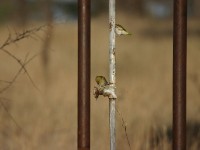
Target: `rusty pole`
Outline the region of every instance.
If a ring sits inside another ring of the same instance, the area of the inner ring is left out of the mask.
[[[187,0],[174,0],[174,22],[173,26],[174,30],[173,33],[173,150],[186,150],[186,73],[187,51]]]
[[[90,150],[90,18],[90,0],[78,0],[78,136],[78,150]]]

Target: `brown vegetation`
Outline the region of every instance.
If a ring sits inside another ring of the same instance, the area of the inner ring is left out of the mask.
[[[77,22],[68,22],[65,24],[55,24],[51,47],[49,51],[49,80],[48,89],[45,89],[45,77],[43,73],[42,61],[40,56],[31,61],[26,68],[40,92],[35,89],[23,71],[13,85],[5,92],[0,95],[2,104],[0,111],[1,122],[0,127],[0,149],[31,150],[62,150],[64,149],[75,150],[77,141],[77,34]],[[172,20],[153,20],[138,18],[118,14],[117,23],[123,24],[133,35],[125,37],[117,37],[116,41],[117,69],[117,84],[118,106],[127,124],[127,130],[131,145],[133,150],[171,150],[171,144],[172,102]],[[193,20],[189,20],[188,49],[188,75],[187,110],[188,123],[192,124],[189,129],[192,141],[189,150],[199,150],[199,140],[200,104],[199,100],[200,94],[200,72],[199,68],[200,60],[200,43],[199,45],[200,33],[199,22]],[[108,20],[106,16],[102,16],[92,20],[92,36],[91,45],[92,63],[91,90],[95,86],[95,75],[103,75],[108,77]],[[100,97],[97,102],[91,93],[91,150],[98,150],[109,149],[108,102],[106,98]],[[42,41],[38,39],[29,39],[22,40],[17,44],[11,44],[7,49],[14,55],[23,61],[27,54],[33,55],[41,52]],[[0,88],[4,87],[7,83],[3,81],[9,81],[21,66],[1,51],[0,58]],[[126,138],[122,124],[121,119],[117,116],[117,149],[128,149]],[[9,34],[6,26],[2,26],[0,29],[1,34],[0,39],[0,45],[5,41]],[[38,32],[37,37],[44,37],[44,32]],[[8,25],[13,30],[15,27]],[[39,26],[38,23],[33,26]],[[16,122],[13,121],[12,116]]]

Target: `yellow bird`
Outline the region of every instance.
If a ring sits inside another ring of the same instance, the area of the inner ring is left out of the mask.
[[[97,84],[101,87],[108,85],[109,85],[109,81],[108,83],[106,79],[104,76],[96,76],[95,80]]]
[[[115,24],[115,33],[120,36],[121,35],[130,35],[132,34],[128,32],[125,28],[118,24]]]

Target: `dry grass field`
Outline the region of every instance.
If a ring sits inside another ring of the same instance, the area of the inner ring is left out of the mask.
[[[5,150],[75,150],[77,142],[77,44],[77,22],[67,22],[63,24],[55,24],[53,28],[53,37],[49,53],[49,60],[48,73],[44,73],[44,67],[40,55],[31,61],[26,67],[35,84],[40,90],[39,92],[32,84],[23,70],[13,85],[7,90],[0,95],[1,100],[0,111],[1,122],[0,125],[0,149]],[[124,37],[117,37],[116,42],[117,70],[117,82],[118,106],[127,124],[127,130],[129,138],[131,142],[132,150],[171,150],[171,144],[172,104],[172,19],[164,20],[160,20],[129,16],[117,14],[117,22],[124,25],[133,35]],[[103,15],[92,19],[91,30],[91,120],[91,150],[109,150],[108,100],[102,96],[96,101],[92,94],[92,90],[95,85],[94,79],[96,75],[103,75],[108,77],[108,42],[109,38],[108,21],[108,15]],[[200,62],[200,22],[194,19],[190,19],[188,23],[188,57],[187,84],[188,88],[187,95],[187,118],[189,131],[188,134],[190,141],[188,145],[188,150],[196,150],[200,149],[200,145],[199,141],[200,135],[200,72],[199,66]],[[44,32],[41,30],[35,34],[32,38],[23,39],[16,44],[12,44],[4,48],[22,60],[27,59],[36,54],[41,52],[43,42]],[[0,87],[1,89],[7,85],[6,81],[11,81],[20,68],[20,65],[1,50],[0,59]],[[129,149],[120,117],[117,115],[117,150],[127,150]],[[19,32],[23,30],[11,24],[0,26],[0,45],[2,45],[11,32],[14,37],[15,31]],[[27,29],[41,25],[43,23],[32,23],[26,27]]]

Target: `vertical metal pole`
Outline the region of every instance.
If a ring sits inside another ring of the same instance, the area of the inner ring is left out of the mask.
[[[187,0],[174,0],[174,19],[173,46],[173,150],[186,150],[186,73],[187,51]]]
[[[115,48],[115,0],[109,0],[109,16],[110,34],[110,40],[109,57],[109,77],[112,88],[113,87],[115,93],[116,73],[116,67]],[[109,103],[109,115],[110,133],[110,150],[116,150],[116,139],[115,115],[116,112],[115,107],[116,99],[114,99],[110,98]]]
[[[78,150],[90,150],[90,0],[78,0]]]

